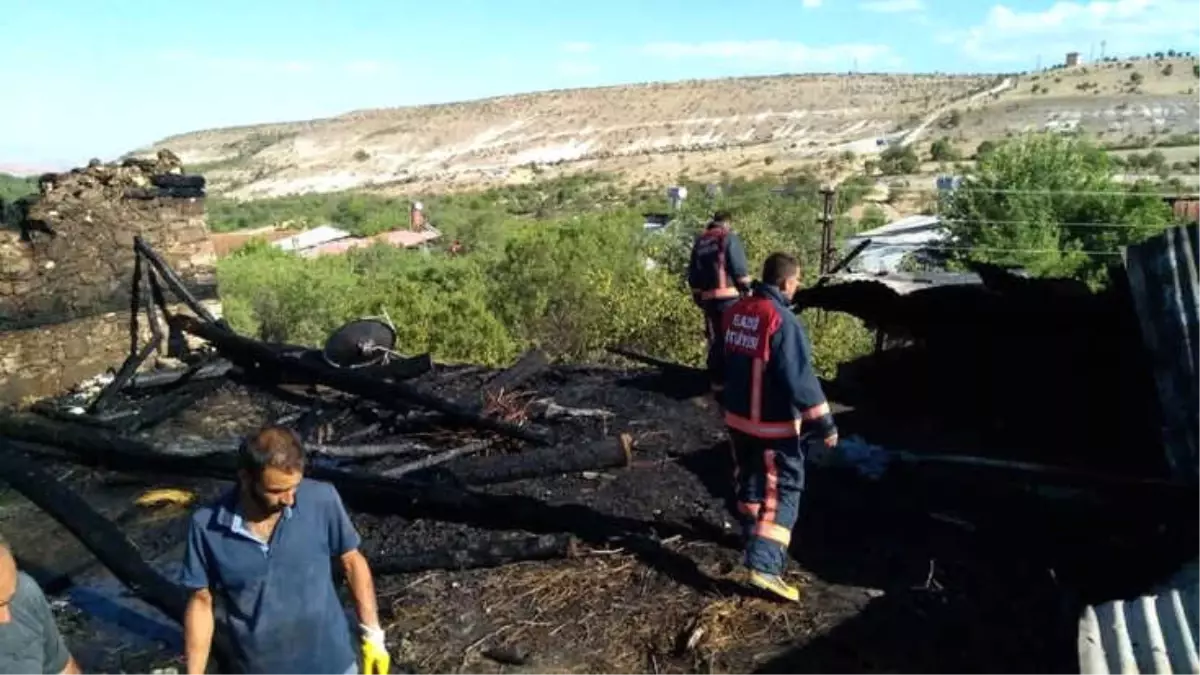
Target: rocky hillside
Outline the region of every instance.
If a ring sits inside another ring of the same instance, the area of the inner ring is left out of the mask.
[[[1018,77],[922,75],[801,75],[661,83],[516,95],[461,103],[361,111],[327,119],[192,132],[168,138],[135,154],[167,148],[178,154],[190,170],[206,173],[213,192],[244,198],[367,187],[398,191],[463,188],[526,181],[539,174],[588,169],[624,172],[630,180],[666,181],[683,170],[699,175],[779,162],[779,167],[811,161],[814,156],[842,153],[869,154],[882,147],[880,140],[907,143],[945,131],[933,122],[954,108],[974,115],[955,135],[1002,138],[1006,133],[1065,126],[1061,119],[1096,118],[1108,132],[1126,122],[1130,133],[1195,131],[1197,111],[1192,58],[1097,64]]]

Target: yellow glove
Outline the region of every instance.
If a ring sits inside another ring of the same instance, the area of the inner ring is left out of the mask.
[[[383,630],[376,626],[359,625],[362,632],[361,657],[363,675],[388,675],[390,666],[390,656],[385,645],[385,638]]]

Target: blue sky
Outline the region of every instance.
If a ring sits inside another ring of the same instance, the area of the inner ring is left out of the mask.
[[[59,167],[81,163],[94,156],[109,159],[174,133],[213,127],[329,116],[356,109],[459,100],[526,91],[647,81],[812,71],[920,71],[1007,71],[1033,68],[1039,53],[1048,64],[1075,48],[1086,56],[1105,39],[1109,55],[1171,48],[1196,50],[1200,35],[1196,0],[1102,0],[1071,2],[1037,0],[807,0],[604,0],[595,3],[542,0],[206,0],[197,3],[160,0],[3,0],[0,58],[4,64],[4,100],[0,102],[0,166]]]

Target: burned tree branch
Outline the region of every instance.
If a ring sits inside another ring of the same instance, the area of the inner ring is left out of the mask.
[[[122,583],[142,599],[182,625],[188,597],[186,589],[170,582],[144,561],[131,541],[111,522],[95,511],[80,497],[0,438],[0,470],[5,482],[67,529]],[[234,663],[230,640],[219,623],[213,634],[213,653],[223,670],[229,672]]]
[[[370,556],[371,571],[376,574],[401,574],[432,570],[459,570],[496,567],[515,562],[573,557],[576,553],[576,542],[567,534],[551,534],[517,539],[496,539],[465,548],[442,549],[394,556]]]
[[[209,341],[227,358],[249,371],[259,371],[269,378],[276,379],[289,370],[311,378],[315,382],[352,394],[374,400],[388,407],[395,407],[398,401],[409,401],[444,414],[448,417],[463,424],[539,444],[548,444],[548,434],[497,420],[484,417],[464,406],[427,393],[401,382],[386,381],[352,371],[298,359],[285,362],[265,344],[236,334],[219,326],[203,323],[190,316],[178,315],[171,319],[172,324],[186,332]]]

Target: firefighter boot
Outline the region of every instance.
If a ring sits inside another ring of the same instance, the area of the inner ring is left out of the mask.
[[[750,570],[749,583],[752,586],[762,590],[767,591],[781,598],[794,602],[798,601],[800,593],[798,588],[790,585],[783,580],[781,576],[763,573],[756,570]]]

